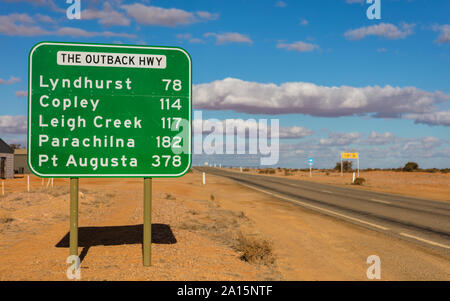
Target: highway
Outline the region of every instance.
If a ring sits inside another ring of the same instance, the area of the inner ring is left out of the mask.
[[[209,174],[228,178],[250,188],[272,196],[281,200],[290,202],[311,210],[365,227],[404,239],[450,254],[450,202],[419,199],[403,196],[342,187],[314,182],[270,176],[249,174],[244,172],[238,172],[220,168],[202,167],[195,167],[196,170]]]

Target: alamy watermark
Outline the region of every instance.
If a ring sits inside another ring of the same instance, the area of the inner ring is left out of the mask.
[[[375,255],[371,255],[367,258],[366,263],[370,265],[366,271],[366,275],[368,279],[373,280],[377,279],[377,280],[381,279],[381,260],[379,256]]]
[[[81,19],[81,0],[66,0],[66,3],[70,5],[68,7],[66,10],[66,14],[67,18],[71,20],[76,19]]]
[[[377,19],[377,20],[381,19],[381,0],[366,0],[366,3],[371,5],[367,8],[366,15],[369,20]]]
[[[193,148],[193,153],[197,155],[205,154],[206,155],[242,155],[246,154],[259,156],[260,165],[274,165],[278,163],[279,159],[279,119],[250,119],[246,120],[238,119],[228,119],[223,121],[216,119],[210,119],[204,120],[203,115],[201,111],[194,111],[193,132],[194,139]],[[172,150],[176,153],[176,149]]]
[[[75,280],[73,279],[80,280],[81,278],[81,267],[80,269],[81,261],[78,255],[71,255],[67,257],[66,263],[70,264],[69,265],[68,269],[67,267],[66,275],[69,280]]]

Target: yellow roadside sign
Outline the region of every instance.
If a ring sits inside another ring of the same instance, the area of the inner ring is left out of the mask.
[[[358,157],[358,153],[341,153],[342,160],[343,159],[357,159]]]

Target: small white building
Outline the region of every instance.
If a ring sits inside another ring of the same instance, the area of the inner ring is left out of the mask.
[[[5,142],[0,138],[0,178],[2,179],[13,178],[14,176],[14,150]]]

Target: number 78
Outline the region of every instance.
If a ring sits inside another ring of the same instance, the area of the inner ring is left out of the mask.
[[[165,91],[168,91],[172,82],[172,89],[176,91],[180,91],[182,88],[182,84],[181,80],[177,79],[173,80],[169,79],[162,79],[162,80],[165,84],[166,82]]]

